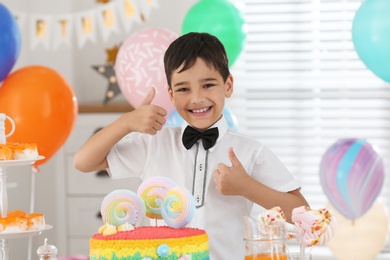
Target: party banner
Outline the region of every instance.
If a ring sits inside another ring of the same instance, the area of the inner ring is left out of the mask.
[[[142,21],[142,17],[140,8],[138,5],[138,0],[117,0],[117,13],[121,22],[123,28],[124,28],[125,32],[129,32],[133,24],[133,22],[141,23]]]
[[[62,45],[64,45],[68,47],[70,47],[72,43],[73,24],[73,20],[71,15],[62,15],[57,17],[56,17],[54,21],[53,22],[53,36],[52,49],[55,50]]]
[[[118,34],[119,32],[119,28],[117,15],[115,15],[116,7],[114,2],[112,2],[104,5],[97,9],[97,15],[96,17],[97,25],[100,30],[100,32],[104,41],[108,40],[111,34]]]
[[[92,9],[80,11],[74,13],[54,14],[28,13],[24,11],[12,10],[12,6],[9,7],[16,20],[22,32],[28,26],[29,34],[30,49],[34,49],[41,45],[48,50],[55,50],[62,46],[66,46],[70,47],[72,43],[76,42],[79,48],[84,47],[87,42],[96,43],[98,36],[106,42],[113,34],[120,34],[123,32],[128,33],[134,22],[140,23],[145,21],[150,16],[152,8],[158,8],[157,0],[114,0],[106,4],[99,5]],[[75,42],[72,37],[76,37]]]
[[[50,36],[52,23],[51,21],[52,17],[48,15],[31,15],[30,18],[30,45],[31,49],[34,49],[37,45],[42,44],[47,50],[48,48],[49,50],[51,34]]]

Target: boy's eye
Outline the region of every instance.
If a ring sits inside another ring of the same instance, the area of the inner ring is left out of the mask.
[[[209,88],[215,86],[214,84],[208,84],[204,85],[204,88]]]
[[[180,88],[175,91],[179,92],[185,92],[189,90],[188,88]]]

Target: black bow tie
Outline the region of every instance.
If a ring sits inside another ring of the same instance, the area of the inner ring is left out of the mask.
[[[201,132],[195,129],[190,126],[187,126],[183,133],[182,140],[183,144],[187,150],[191,148],[199,139],[201,139],[203,144],[204,149],[207,150],[214,146],[219,135],[218,128],[216,127],[207,130],[203,132]]]

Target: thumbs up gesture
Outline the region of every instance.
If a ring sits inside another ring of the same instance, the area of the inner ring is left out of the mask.
[[[157,131],[161,130],[166,121],[164,117],[167,115],[167,111],[164,108],[151,104],[155,96],[155,88],[152,88],[150,92],[146,96],[139,106],[133,111],[126,114],[124,120],[128,128],[129,132],[139,132],[153,135],[157,133]]]
[[[252,178],[248,174],[237,157],[233,150],[233,148],[229,148],[228,154],[231,165],[230,167],[223,163],[219,163],[217,168],[214,172],[214,178],[216,185],[217,189],[221,194],[226,195],[241,195],[243,189],[245,189],[245,184]]]

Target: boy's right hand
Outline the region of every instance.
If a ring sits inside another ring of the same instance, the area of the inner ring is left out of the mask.
[[[155,88],[152,88],[150,92],[146,96],[139,106],[139,107],[132,111],[133,112],[128,113],[123,116],[127,125],[130,127],[129,132],[137,132],[155,135],[157,131],[161,130],[166,121],[164,117],[167,115],[167,111],[163,108],[159,106],[151,104],[155,96]],[[131,122],[131,125],[128,124]]]

